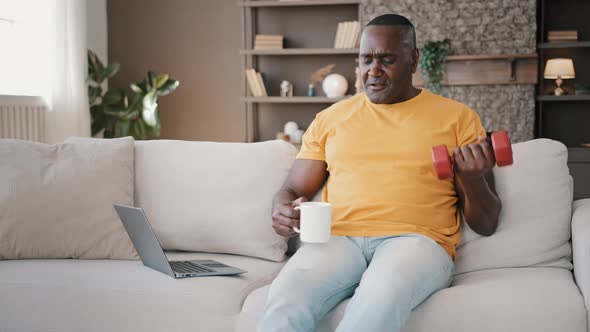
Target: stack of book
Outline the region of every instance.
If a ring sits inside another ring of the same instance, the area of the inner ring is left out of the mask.
[[[348,21],[338,23],[338,25],[334,44],[334,48],[345,48],[343,49],[352,48],[357,48],[358,46],[361,29],[359,21]]]
[[[255,36],[255,40],[254,49],[282,49],[283,47],[283,41],[284,37],[281,35],[266,35],[258,34]]]
[[[548,42],[567,41],[577,41],[578,39],[578,35],[576,30],[556,30],[554,31],[548,31],[547,38]]]
[[[254,69],[250,68],[245,71],[246,77],[251,94],[255,97],[266,97],[267,93],[262,76],[260,72],[256,72]]]

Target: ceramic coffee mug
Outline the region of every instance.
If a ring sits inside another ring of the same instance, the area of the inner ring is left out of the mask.
[[[300,238],[302,242],[313,243],[324,243],[329,241],[331,232],[331,203],[315,202],[305,202],[295,208],[296,210],[300,210],[300,229],[296,227],[292,228],[298,233],[300,233]]]

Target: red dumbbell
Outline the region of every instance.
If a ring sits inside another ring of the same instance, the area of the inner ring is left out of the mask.
[[[506,131],[499,131],[491,133],[491,141],[497,166],[501,167],[513,164],[513,158],[511,144],[510,140]],[[434,169],[439,179],[443,180],[452,177],[453,173],[452,165],[450,155],[449,157],[447,146],[443,144],[444,145],[439,145],[432,148],[432,156]]]

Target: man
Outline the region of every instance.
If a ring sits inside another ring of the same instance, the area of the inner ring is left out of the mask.
[[[478,233],[487,236],[493,234],[497,226],[501,204],[495,192],[491,169],[495,163],[493,152],[477,114],[466,106],[412,85],[412,75],[416,70],[419,57],[413,24],[403,16],[390,14],[377,17],[367,24],[361,38],[359,64],[365,91],[338,103],[319,113],[304,135],[302,147],[284,185],[273,199],[273,227],[278,234],[289,238],[296,235],[292,228],[299,225],[299,213],[293,208],[312,197],[324,185],[323,200],[332,203],[332,239],[326,244],[302,246],[288,262],[272,284],[264,313],[259,325],[259,331],[314,331],[321,318],[342,300],[352,296],[337,331],[399,331],[414,308],[434,292],[449,286],[454,270],[455,247],[460,239],[460,207],[469,226]],[[451,149],[455,175],[452,179],[438,180],[434,172],[431,159],[431,147],[444,143]]]

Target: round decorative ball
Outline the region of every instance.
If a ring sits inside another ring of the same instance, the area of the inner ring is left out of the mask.
[[[324,78],[322,86],[323,90],[327,97],[333,98],[336,97],[341,97],[345,95],[348,88],[348,84],[346,79],[342,74],[332,73]]]
[[[297,123],[292,121],[289,122],[288,122],[284,125],[284,129],[283,132],[288,135],[291,136],[293,136],[298,129],[299,129]]]

